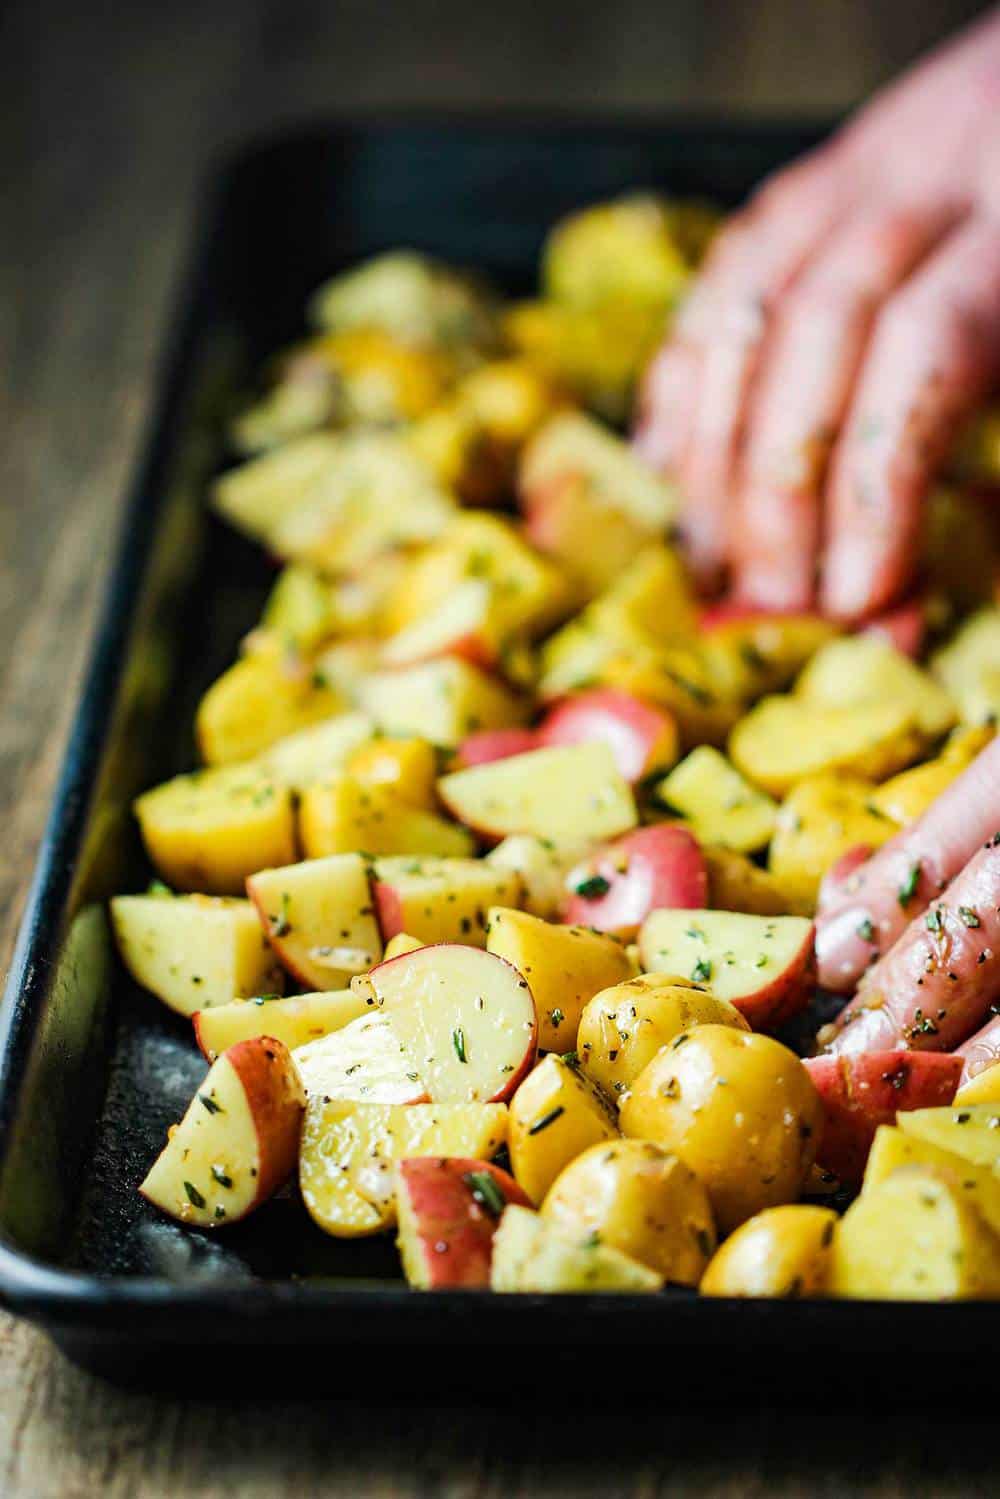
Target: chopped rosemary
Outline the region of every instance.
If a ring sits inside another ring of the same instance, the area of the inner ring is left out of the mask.
[[[475,1201],[494,1217],[499,1217],[506,1206],[506,1199],[492,1174],[486,1171],[471,1171],[463,1174],[463,1181],[469,1188]]]

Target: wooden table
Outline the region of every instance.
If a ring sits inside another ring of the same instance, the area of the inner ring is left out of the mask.
[[[245,134],[323,110],[406,103],[720,110],[766,113],[841,110],[978,7],[960,0],[816,0],[679,0],[675,4],[620,0],[602,7],[515,0],[488,7],[473,0],[341,0],[341,4],[183,0],[156,6],[34,4],[7,5],[0,19],[0,345],[5,355],[0,393],[0,636],[5,644],[0,691],[0,940],[8,954],[63,745],[126,477],[138,447],[196,183],[218,151]],[[523,1418],[505,1409],[345,1406],[195,1405],[118,1392],[74,1370],[28,1327],[0,1317],[0,1491],[9,1499],[182,1495],[613,1495],[988,1494],[989,1430],[862,1415],[848,1441],[834,1420],[809,1414],[664,1411],[656,1399],[632,1415],[601,1406],[601,1386],[614,1372],[597,1371],[592,1407],[567,1411],[542,1379]],[[801,1384],[801,1369],[790,1355],[790,1382]]]

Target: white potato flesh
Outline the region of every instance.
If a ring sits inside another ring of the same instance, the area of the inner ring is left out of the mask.
[[[632,792],[616,768],[611,748],[601,742],[537,750],[449,774],[437,782],[440,796],[454,816],[473,829],[492,836],[527,834],[555,840],[602,840],[626,832],[637,824],[637,814]]]
[[[371,672],[359,686],[359,702],[385,734],[425,738],[433,744],[454,748],[473,731],[516,726],[525,720],[526,705],[494,677],[453,656],[437,660],[392,670]]]
[[[389,856],[374,860],[375,899],[382,931],[386,939],[405,932],[422,944],[460,942],[486,946],[487,911],[492,904],[518,905],[522,891],[521,878],[513,872],[493,867],[484,860]]]
[[[382,655],[383,663],[391,667],[405,666],[450,654],[482,656],[479,664],[487,666],[498,656],[501,643],[498,633],[491,623],[491,588],[482,580],[470,579],[456,586],[434,611],[395,634],[385,644]]]
[[[569,1293],[606,1292],[650,1292],[660,1290],[664,1283],[660,1275],[616,1249],[598,1243],[593,1235],[574,1241],[530,1209],[510,1203],[504,1210],[493,1244],[491,1289],[503,1292]]]
[[[347,1025],[371,1008],[364,996],[347,989],[339,991],[306,993],[282,998],[272,994],[259,994],[254,998],[235,1001],[198,1012],[195,1018],[196,1039],[204,1054],[212,1060],[237,1042],[259,1036],[274,1036],[291,1049],[303,1046]]]
[[[345,853],[262,871],[247,881],[247,889],[274,950],[295,978],[315,990],[335,990],[345,987],[350,978],[379,960],[383,945],[374,913],[366,863],[359,853]]]
[[[769,986],[796,963],[813,927],[807,918],[791,916],[764,916],[709,910],[662,910],[651,913],[640,930],[639,945],[643,970],[671,973],[708,986],[716,997],[734,1002]]]
[[[527,983],[511,964],[481,949],[457,944],[425,947],[377,966],[368,977],[376,1000],[433,1102],[487,1102],[509,1095],[530,1067],[535,1057],[537,1026],[535,1006]]]
[[[316,482],[335,465],[341,439],[332,434],[314,434],[283,445],[278,451],[242,464],[226,473],[216,482],[213,492],[213,503],[223,516],[241,531],[259,540],[267,541],[283,516],[303,502]]]
[[[817,705],[839,708],[889,700],[909,707],[922,732],[930,738],[937,738],[955,724],[956,714],[952,696],[931,675],[886,641],[875,635],[857,634],[830,641],[815,654],[796,682],[795,695]]]
[[[390,1017],[377,1013],[363,1013],[344,1027],[294,1050],[293,1057],[308,1096],[387,1104],[408,1104],[427,1098],[427,1091]],[[359,1001],[369,1008],[366,996],[358,995]]]
[[[123,961],[136,981],[178,1013],[189,1016],[213,1006],[228,1005],[233,999],[271,991],[280,986],[282,976],[251,903],[244,899],[195,895],[183,896],[116,896],[110,903],[112,924]]]
[[[486,855],[486,862],[496,869],[515,872],[523,883],[523,907],[530,913],[546,919],[557,919],[568,899],[567,877],[572,869],[585,858],[592,847],[588,842],[576,840],[560,843],[526,834],[515,834],[506,838]]]
[[[656,786],[656,796],[682,814],[699,840],[747,853],[763,848],[773,834],[778,808],[771,798],[748,783],[718,750],[703,744],[692,751]]]
[[[338,715],[278,740],[265,751],[260,762],[277,782],[298,791],[343,767],[354,750],[371,739],[375,732],[375,725],[369,716],[360,712],[351,712]]]

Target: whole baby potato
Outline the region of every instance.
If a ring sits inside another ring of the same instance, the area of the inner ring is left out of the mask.
[[[647,1141],[619,1140],[590,1147],[563,1169],[544,1199],[542,1215],[573,1236],[615,1248],[662,1274],[669,1283],[697,1286],[716,1242],[715,1229],[707,1191],[689,1167],[679,1159]]]
[[[824,1295],[829,1279],[832,1243],[838,1214],[827,1208],[806,1204],[793,1204],[767,1209],[741,1225],[716,1252],[699,1286],[703,1295],[724,1296],[791,1298]]]
[[[625,1136],[649,1140],[680,1156],[702,1180],[708,1191],[720,1233],[728,1233],[762,1209],[795,1201],[815,1158],[823,1117],[822,1104],[805,1068],[793,1052],[768,1036],[706,1023],[680,1035],[660,1051],[637,1078],[621,1106],[620,1125]]]
[[[575,1044],[582,1068],[589,1078],[618,1100],[663,1046],[695,1026],[707,1023],[749,1030],[748,1023],[733,1005],[716,997],[706,988],[666,973],[647,973],[601,990],[584,1006]]]

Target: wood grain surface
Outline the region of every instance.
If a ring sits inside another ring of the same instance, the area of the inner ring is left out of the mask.
[[[7,961],[64,740],[127,476],[138,449],[198,181],[221,150],[243,137],[320,111],[399,104],[554,106],[778,113],[845,109],[979,6],[947,0],[705,0],[479,4],[476,0],[340,0],[61,5],[34,2],[0,7],[0,628],[5,647],[0,674],[0,940]],[[71,1368],[35,1331],[0,1316],[0,1492],[8,1499],[183,1495],[583,1495],[990,1495],[991,1431],[979,1425],[860,1413],[850,1431],[821,1413],[664,1410],[655,1397],[655,1369],[635,1380],[652,1395],[645,1406],[621,1412],[600,1402],[602,1386],[622,1371],[595,1370],[594,1405],[567,1409],[544,1383],[510,1407],[377,1406],[373,1391],[358,1405],[190,1404],[119,1392]],[[804,1353],[790,1357],[790,1381],[801,1385]]]

